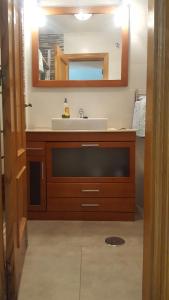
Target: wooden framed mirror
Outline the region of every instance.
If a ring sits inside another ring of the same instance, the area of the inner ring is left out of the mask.
[[[46,25],[42,27],[37,26],[32,31],[32,82],[34,87],[124,87],[128,85],[128,58],[129,36],[129,8],[120,6],[98,6],[96,7],[85,7],[81,8],[73,7],[41,7],[41,15],[45,17]],[[82,18],[87,16],[89,20],[79,20],[79,14]],[[117,20],[119,24],[114,25]]]

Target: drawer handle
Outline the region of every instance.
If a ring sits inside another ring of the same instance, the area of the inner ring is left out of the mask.
[[[81,207],[99,207],[100,205],[101,204],[97,204],[96,202],[96,204],[92,203],[94,204],[87,203],[83,203],[82,202]]]
[[[81,192],[84,193],[96,192],[100,192],[100,190],[98,189],[82,189]]]
[[[26,150],[33,150],[37,151],[41,150],[41,151],[45,149],[43,148],[26,148]]]
[[[97,144],[81,144],[81,147],[99,147],[100,145],[96,143]]]

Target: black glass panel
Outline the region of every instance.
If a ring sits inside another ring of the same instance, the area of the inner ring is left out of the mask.
[[[129,148],[90,148],[60,149],[52,148],[52,176],[57,177],[129,177]]]
[[[30,183],[30,204],[33,205],[40,205],[41,193],[41,162],[31,161],[30,164],[30,179],[29,177]]]

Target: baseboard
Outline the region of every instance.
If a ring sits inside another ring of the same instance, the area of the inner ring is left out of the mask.
[[[29,210],[28,215],[28,219],[35,220],[77,220],[96,221],[134,221],[135,219],[135,212],[120,213],[116,212],[84,212],[60,211],[51,211],[41,212],[37,211],[31,212]]]

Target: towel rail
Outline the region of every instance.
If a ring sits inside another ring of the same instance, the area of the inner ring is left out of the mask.
[[[139,98],[142,96],[146,96],[146,92],[147,91],[143,90],[136,89],[135,94],[135,102],[138,101],[142,100]]]

